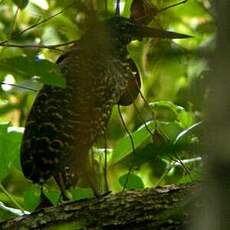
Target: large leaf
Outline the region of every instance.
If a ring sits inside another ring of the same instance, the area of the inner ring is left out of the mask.
[[[24,207],[29,210],[34,210],[38,205],[40,201],[40,190],[39,186],[31,185],[32,186],[28,186],[25,190],[24,188],[24,195],[23,193],[24,201]]]
[[[126,188],[129,189],[142,189],[144,188],[144,184],[141,178],[138,176],[132,173],[128,173],[124,175],[123,175],[119,178],[119,182],[121,186]]]
[[[175,154],[181,153],[182,152],[196,147],[197,145],[197,138],[193,138],[196,137],[192,132],[195,127],[197,127],[197,124],[193,125],[186,129],[183,128],[179,122],[175,121],[173,122],[158,122],[157,130],[161,136],[165,141],[165,142],[161,143],[159,151],[161,151],[159,153],[162,157],[167,155],[170,156],[174,155],[177,157]]]
[[[164,139],[169,142],[172,143],[174,142],[177,136],[181,131],[182,133],[183,128],[181,126],[179,122],[175,121],[169,122],[164,122],[162,121],[157,123],[157,127],[159,132]]]
[[[133,154],[133,148],[130,136],[127,135],[120,140],[114,149],[110,163],[112,165],[116,164],[120,161],[121,161],[125,158],[131,154]],[[156,124],[154,123],[156,122],[151,121],[142,126],[137,130],[132,133],[132,137],[135,149],[148,140],[154,133]]]
[[[155,112],[158,119],[163,117],[163,118],[167,120],[167,121],[172,120],[172,121],[177,119],[177,115],[178,115],[177,109],[174,103],[170,101],[165,101],[161,100],[163,101],[157,101],[149,103],[150,106],[154,111]]]
[[[174,121],[176,120],[180,122],[180,123],[184,128],[189,126],[192,124],[193,120],[193,118],[190,113],[186,111],[183,107],[177,105],[170,101],[161,100],[159,101],[151,102],[149,105],[154,111],[156,115],[158,120],[170,121]]]
[[[198,122],[189,127],[178,134],[174,142],[175,145],[179,143],[180,142],[182,142],[186,137],[187,139],[188,135],[191,135],[192,131],[197,128],[201,126],[200,125],[204,124],[203,123],[201,120],[200,122]]]
[[[22,130],[17,128],[11,128],[9,123],[3,123],[5,124],[0,124],[0,180],[1,180],[8,175],[9,171],[10,168],[14,167],[19,168],[19,152],[22,135]]]
[[[65,81],[59,68],[58,65],[47,60],[28,57],[13,57],[11,58],[5,58],[0,60],[0,70],[13,75],[20,76],[24,78],[39,77],[42,83],[49,85],[57,86],[60,87],[64,87],[65,85]]]

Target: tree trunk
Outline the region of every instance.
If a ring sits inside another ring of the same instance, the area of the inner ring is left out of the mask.
[[[200,217],[196,222],[195,230],[199,229],[200,230],[206,229],[211,230],[226,230],[230,229],[230,17],[229,13],[230,7],[230,1],[228,0],[214,1],[215,5],[217,29],[216,46],[213,59],[212,59],[210,79],[210,93],[208,102],[207,115],[206,142],[206,148],[205,150],[209,157],[206,163],[206,177],[203,192],[203,199],[205,202],[204,208]]]
[[[184,229],[184,226],[188,224],[189,219],[191,219],[190,207],[193,199],[187,199],[190,195],[191,191],[194,191],[196,185],[191,185],[175,186],[173,185],[160,188],[152,189],[147,189],[139,191],[126,191],[115,194],[111,194],[97,198],[68,203],[55,207],[46,208],[40,211],[11,220],[0,224],[0,229],[75,229],[73,230],[82,229],[130,229],[134,230],[149,229],[165,230]]]

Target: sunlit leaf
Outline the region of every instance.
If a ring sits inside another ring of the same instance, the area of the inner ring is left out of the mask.
[[[34,210],[38,205],[40,201],[40,188],[38,186],[32,185],[27,187],[26,186],[26,190],[25,188],[23,195],[24,199],[24,205],[26,209],[30,210]]]
[[[19,153],[20,145],[22,137],[22,133],[21,130],[10,130],[10,125],[9,123],[7,124],[0,124],[0,180],[1,180],[7,176],[9,172],[9,169],[13,167],[19,168]]]
[[[59,68],[56,64],[44,59],[37,59],[29,57],[11,57],[13,58],[9,58],[1,59],[0,64],[0,70],[13,75],[22,76],[22,77],[32,79],[30,78],[35,77],[41,80],[44,84],[56,86],[60,87],[64,87],[65,85],[65,81]]]
[[[174,103],[170,101],[156,101],[154,102],[149,103],[150,107],[153,109],[156,114],[158,120],[162,118],[163,118],[168,121],[172,120],[172,121],[177,119],[177,115],[178,115],[177,109]]]
[[[166,141],[171,142],[173,143],[175,140],[178,134],[183,130],[179,123],[180,122],[174,121],[172,122],[158,122],[158,125],[157,125],[159,133],[164,137]]]
[[[158,120],[167,121],[174,121],[176,120],[180,122],[183,127],[187,127],[192,124],[193,120],[193,116],[182,107],[175,104],[171,101],[160,100],[162,101],[157,101],[149,103],[150,107],[152,108],[155,113]]]
[[[186,137],[190,134],[191,134],[192,131],[196,128],[200,126],[203,122],[201,121],[199,122],[194,124],[188,128],[179,133],[176,138],[174,142],[174,144],[176,144],[180,141],[182,141],[182,139]]]
[[[190,126],[194,121],[193,115],[189,112],[185,111],[186,110],[182,109],[181,110],[178,114],[178,120],[184,129],[185,128],[186,128]]]
[[[129,136],[126,136],[119,140],[119,141],[115,148],[114,148],[111,161],[110,164],[115,164],[122,160],[130,154],[134,153],[133,152],[133,149],[131,140]],[[155,126],[156,125],[155,122],[148,122],[150,123],[146,123],[146,125],[143,125],[137,130],[132,133],[132,137],[135,149],[137,148],[151,137],[152,137],[152,134],[154,134]],[[149,130],[146,129],[146,126],[147,126]],[[151,133],[149,132],[150,130],[151,132]]]
[[[142,189],[144,188],[144,184],[141,178],[138,176],[132,173],[128,174],[126,174],[120,177],[119,180],[120,185],[123,187],[125,186],[128,189]]]
[[[60,199],[60,193],[56,191],[49,191],[49,190],[43,193],[47,196],[47,197],[50,202],[51,200],[51,203],[55,205],[59,203],[58,202]]]

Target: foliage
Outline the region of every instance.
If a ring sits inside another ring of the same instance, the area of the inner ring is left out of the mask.
[[[191,35],[192,39],[176,40],[147,39],[132,42],[129,47],[130,54],[137,65],[142,77],[142,94],[133,105],[121,108],[122,116],[129,131],[125,130],[120,119],[118,109],[114,108],[107,133],[107,175],[109,187],[113,192],[120,191],[124,186],[129,189],[141,189],[147,187],[175,183],[186,183],[201,177],[201,147],[202,121],[204,117],[203,105],[208,92],[207,65],[204,55],[210,54],[213,48],[214,26],[211,7],[209,0],[188,0],[187,2],[164,11],[156,15],[149,25]],[[29,1],[3,0],[0,4],[0,26],[2,33],[0,33],[0,81],[10,83],[6,85],[2,84],[0,103],[0,176],[0,201],[11,208],[21,205],[24,210],[32,210],[38,203],[40,190],[38,186],[32,184],[23,177],[20,167],[19,158],[20,143],[23,133],[26,117],[38,90],[43,83],[64,87],[64,81],[55,63],[63,48],[55,45],[78,39],[86,29],[88,25],[88,16],[92,9],[97,10],[104,18],[105,12],[103,1],[75,1],[74,5],[70,0],[66,1],[41,1],[33,0]],[[48,197],[55,203],[59,200],[59,192],[52,180],[44,189]],[[70,190],[74,199],[79,199],[92,196],[92,190],[83,187]],[[95,146],[96,157],[100,163],[104,162],[104,145],[100,139]],[[179,1],[172,1],[154,0],[154,6],[161,9]],[[128,17],[131,1],[121,1],[122,15]],[[108,1],[109,14],[115,11],[114,1]],[[5,219],[13,215],[5,211],[0,211],[0,218]],[[48,48],[38,48],[43,44]],[[15,87],[9,84],[16,84],[21,87]],[[3,189],[10,193],[10,198]]]

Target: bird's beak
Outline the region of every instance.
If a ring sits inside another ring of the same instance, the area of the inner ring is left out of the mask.
[[[191,38],[192,36],[184,34],[176,33],[177,32],[172,32],[164,30],[152,28],[147,26],[139,26],[138,24],[137,28],[136,32],[137,32],[135,39],[150,38],[155,38],[172,39],[182,39]]]

